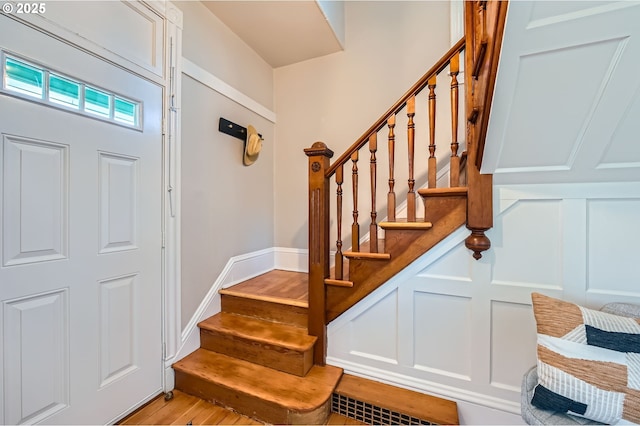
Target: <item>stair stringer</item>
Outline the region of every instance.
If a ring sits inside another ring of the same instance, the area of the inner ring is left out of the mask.
[[[357,303],[327,325],[329,332],[334,332],[346,326],[354,319],[372,307],[379,302],[409,279],[416,276],[416,274],[433,264],[445,256],[454,248],[462,244],[468,235],[468,229],[464,226],[460,226],[454,231],[428,251],[419,257],[383,284],[371,292]]]
[[[460,227],[466,223],[466,199],[458,199],[457,203],[451,204],[451,210],[436,213],[437,217],[432,218],[433,228],[427,231],[417,230],[395,231],[392,237],[390,231],[386,233],[385,251],[391,254],[391,259],[387,261],[374,261],[366,259],[351,259],[349,263],[350,275],[350,280],[355,284],[349,288],[331,286],[326,289],[326,311],[327,321],[332,321],[377,288],[393,277]]]

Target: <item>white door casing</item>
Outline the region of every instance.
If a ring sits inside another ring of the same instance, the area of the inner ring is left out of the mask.
[[[0,283],[2,348],[0,352],[0,419],[6,424],[29,423],[105,423],[162,389],[162,260],[162,135],[163,87],[135,75],[15,21],[0,15],[0,48],[80,80],[142,102],[143,131],[131,129],[10,96],[0,94],[0,174],[2,243],[0,261]]]

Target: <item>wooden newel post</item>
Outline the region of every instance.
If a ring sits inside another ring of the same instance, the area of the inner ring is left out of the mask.
[[[491,244],[485,232],[493,227],[493,214],[492,175],[484,175],[480,173],[488,123],[490,106],[493,92],[491,77],[497,72],[497,62],[502,36],[501,32],[493,31],[488,35],[487,28],[488,22],[496,23],[506,17],[506,2],[496,1],[491,2],[480,1],[476,2],[465,2],[465,37],[466,41],[465,62],[465,70],[474,70],[471,75],[465,72],[466,110],[468,115],[467,122],[467,149],[468,153],[467,170],[468,191],[467,228],[472,232],[465,241],[466,247],[473,251],[473,256],[476,260],[482,258],[482,253],[490,248]]]
[[[329,231],[330,223],[329,218],[330,210],[330,184],[329,179],[325,174],[330,165],[329,161],[334,153],[322,142],[315,142],[312,147],[304,150],[308,158],[309,207],[308,214],[309,241],[308,302],[308,331],[310,335],[317,337],[314,353],[314,363],[318,365],[324,365],[326,356],[326,311],[325,306],[326,292],[324,280],[329,277],[329,258],[330,248]]]

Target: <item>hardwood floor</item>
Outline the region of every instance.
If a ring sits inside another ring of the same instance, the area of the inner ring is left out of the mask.
[[[210,424],[214,425],[227,424],[260,425],[261,423],[201,399],[174,389],[174,398],[166,402],[162,394],[118,423],[122,425],[164,425],[179,424],[183,425],[190,424],[197,425]]]
[[[116,424],[125,425],[185,425],[189,424],[196,425],[262,425],[262,423],[219,406],[174,389],[174,398],[169,401],[164,401],[164,395],[160,395],[156,398]],[[365,424],[352,419],[332,413],[326,424],[335,425],[360,425]]]

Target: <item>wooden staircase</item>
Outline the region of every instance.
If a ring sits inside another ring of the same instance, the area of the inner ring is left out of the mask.
[[[307,274],[275,270],[221,291],[222,311],[200,323],[201,348],[174,364],[176,389],[228,408],[263,423],[274,424],[326,424],[328,419],[347,418],[359,425],[366,421],[377,424],[408,419],[415,424],[457,424],[457,403],[343,374],[342,368],[314,365],[312,361],[316,339],[306,332]]]
[[[342,375],[342,369],[330,366],[313,365],[313,352],[316,338],[308,335],[306,328],[306,302],[287,289],[301,283],[306,288],[306,274],[274,271],[266,276],[258,277],[221,292],[222,311],[200,323],[201,348],[174,364],[177,389],[227,407],[263,422],[274,424],[324,424],[330,413],[331,396]]]

